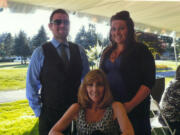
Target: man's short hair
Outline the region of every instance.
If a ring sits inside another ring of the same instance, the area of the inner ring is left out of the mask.
[[[57,9],[53,11],[50,17],[50,23],[52,21],[54,14],[58,13],[67,14],[65,15],[69,16],[67,12],[63,9]]]

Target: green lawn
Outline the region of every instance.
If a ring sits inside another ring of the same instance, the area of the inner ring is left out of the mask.
[[[14,102],[8,103],[0,104],[0,135],[38,135],[38,118],[35,117],[34,114],[28,104],[27,100],[23,100],[21,101]],[[156,129],[158,135],[163,135],[160,129]],[[152,135],[154,135],[153,133]]]
[[[0,91],[5,90],[14,90],[21,89],[25,88],[25,82],[26,78],[27,68],[28,65],[22,65],[19,63],[14,63],[10,62],[12,63],[0,63]]]
[[[8,62],[2,62],[4,63],[0,63],[0,91],[5,90],[14,90],[21,89],[25,88],[25,84],[27,69],[28,65],[21,65],[20,63]],[[164,65],[170,68],[172,69],[170,70],[176,70],[176,63],[172,61],[156,61],[156,65],[160,65],[162,66]],[[168,83],[173,77],[167,77],[166,80],[165,84],[167,85]],[[180,64],[179,62],[178,64]],[[164,71],[163,69],[162,71]]]
[[[20,63],[8,62],[2,62],[4,63],[0,63],[0,91],[9,90],[13,90],[24,89],[25,87],[26,77],[27,69],[28,65],[21,65]],[[167,67],[171,69],[166,71],[176,70],[176,63],[172,61],[156,61],[156,67]],[[165,80],[165,84],[166,86],[173,77],[166,77]],[[165,70],[161,70],[159,71],[163,71]],[[180,64],[179,62],[178,64]]]
[[[156,68],[159,67],[163,67],[161,68],[165,67],[170,69],[162,70],[158,70],[158,72],[171,71],[176,71],[177,66],[178,65],[180,65],[180,62],[177,63],[177,65],[176,64],[176,62],[174,61],[161,61],[163,60],[159,61],[160,60],[156,61]],[[170,81],[175,77],[171,76],[173,77],[166,77],[165,80],[165,85],[166,87],[169,83],[169,81]]]
[[[167,60],[169,61],[163,60],[158,60],[157,62],[156,60],[156,65],[166,65],[168,67],[172,68],[172,70],[176,70],[178,64],[179,66],[180,64],[180,62],[177,63],[177,66],[175,61],[171,61]]]
[[[33,112],[29,106],[27,100],[23,100],[21,101],[20,101],[9,103],[0,104],[0,135],[38,135],[38,119],[35,117]]]
[[[26,99],[22,101],[19,101],[10,103],[0,104],[0,135],[38,135],[38,120],[39,119],[35,118],[34,114],[29,106]],[[19,63],[0,63],[0,90],[10,90],[26,88],[25,87],[26,74],[28,65],[22,65]],[[155,64],[162,65],[166,65],[172,69],[172,70],[176,70],[176,66],[175,62],[169,61],[159,61]],[[168,83],[173,77],[169,77],[165,80],[166,86]],[[162,134],[159,129],[158,131],[157,129],[158,135],[162,135]]]

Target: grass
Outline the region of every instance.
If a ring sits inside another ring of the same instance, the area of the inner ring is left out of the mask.
[[[25,83],[27,68],[20,68],[15,69],[0,69],[0,90],[14,90],[21,89],[25,88]]]
[[[169,83],[173,78],[174,77],[166,77],[165,80],[165,87],[167,87]]]
[[[0,91],[5,90],[12,90],[23,89],[25,88],[25,84],[27,69],[28,65],[21,65],[20,63],[8,62],[3,62],[1,63],[0,64]],[[158,68],[162,68],[159,72],[176,70],[176,63],[173,61],[158,61],[160,60],[156,61],[156,67]],[[167,85],[169,82],[174,77],[168,77],[165,79],[166,81],[165,83],[167,87]],[[165,67],[165,70],[162,69]],[[178,64],[180,64],[179,62]]]
[[[9,103],[0,104],[0,135],[39,135],[38,128],[38,120],[39,119],[35,118],[34,114],[28,104],[27,100],[20,100],[22,101],[18,101]],[[158,134],[159,135],[163,135],[160,129],[156,129],[156,131]],[[153,132],[152,135],[154,135]]]
[[[0,91],[5,90],[14,90],[21,89],[25,88],[25,82],[26,78],[27,68],[28,65],[22,65],[19,63],[0,63]]]
[[[160,67],[163,66],[161,67],[165,66],[166,68],[170,68],[170,70],[176,70],[177,66],[176,67],[176,62],[174,61],[158,60],[154,63],[156,63],[156,67]],[[178,62],[177,65],[180,65],[180,62]]]
[[[33,112],[29,106],[27,100],[23,100],[21,101],[16,101],[16,102],[0,104],[0,135],[38,135],[38,119],[35,117]]]
[[[27,100],[22,100],[24,101],[19,101],[10,103],[0,104],[0,135],[38,135],[38,119],[34,117],[34,113],[33,112],[29,106]],[[0,63],[0,90],[10,90],[26,88],[25,87],[26,74],[28,65],[22,65],[19,63]],[[176,66],[175,62],[169,61],[156,61],[156,65],[160,65],[159,67],[164,67],[162,65],[166,65],[167,68],[172,70],[176,70]],[[169,77],[165,78],[165,84],[167,85],[169,82],[174,77]],[[162,133],[159,129],[155,130],[157,131],[158,135],[162,135]]]
[[[159,60],[155,62],[156,64],[156,68],[158,68],[158,72],[172,71],[176,71],[177,66],[176,67],[176,62],[174,61],[167,61]],[[166,88],[169,83],[174,77],[173,76],[171,77],[166,77],[165,80],[165,86]],[[180,62],[178,62],[177,65],[179,65],[180,65]]]

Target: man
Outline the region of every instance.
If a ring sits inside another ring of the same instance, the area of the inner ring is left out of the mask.
[[[79,85],[81,80],[89,70],[89,66],[88,62],[87,57],[84,51],[81,47],[77,45],[67,41],[67,37],[69,33],[70,22],[69,21],[69,17],[66,11],[62,9],[58,9],[53,11],[50,17],[49,29],[51,30],[53,35],[53,39],[35,50],[32,55],[31,61],[28,70],[27,74],[26,91],[26,95],[30,105],[34,112],[37,117],[39,117],[39,131],[40,135],[47,135],[51,128],[59,119],[63,115],[66,110],[72,103],[76,102],[76,98]]]

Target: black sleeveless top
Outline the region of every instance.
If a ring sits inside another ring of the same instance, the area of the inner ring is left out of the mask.
[[[97,130],[101,131],[104,135],[120,135],[120,130],[117,120],[113,120],[113,111],[111,106],[109,107],[107,107],[105,112],[104,115],[104,116],[100,121],[91,123],[86,122],[85,117],[85,111],[84,109],[80,109],[77,120],[76,121],[76,125],[77,135],[91,135],[93,131],[97,131]]]

